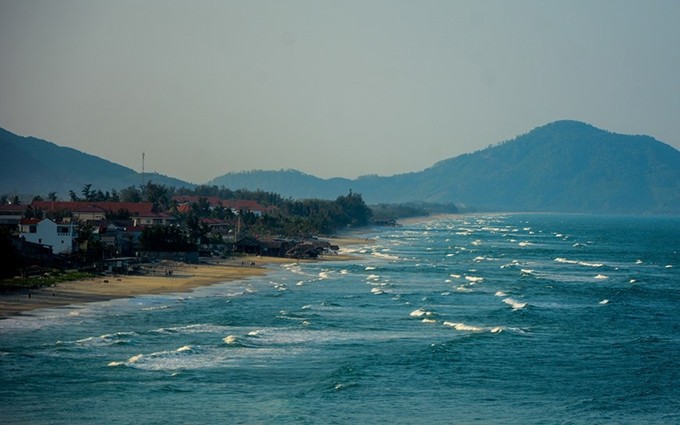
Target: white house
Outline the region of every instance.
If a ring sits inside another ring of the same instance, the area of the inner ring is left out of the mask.
[[[67,254],[73,252],[76,246],[77,232],[77,228],[75,224],[65,223],[58,223],[46,218],[44,219],[22,219],[20,223],[20,236],[29,242],[50,246],[53,254]]]

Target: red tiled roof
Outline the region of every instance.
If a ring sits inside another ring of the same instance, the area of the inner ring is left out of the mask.
[[[23,218],[19,221],[21,225],[25,225],[36,224],[43,220],[42,219],[30,218]]]
[[[0,212],[14,212],[19,213],[19,212],[23,213],[27,208],[28,207],[24,205],[10,204],[1,204],[0,207]]]
[[[213,207],[218,207],[222,202],[222,205],[224,201],[220,200],[220,198],[212,196],[206,197],[201,196],[185,195],[176,195],[178,196],[173,196],[173,200],[179,203],[198,203],[201,198],[206,199],[209,204]]]
[[[35,208],[39,208],[45,211],[80,211],[84,208],[88,208],[93,206],[105,211],[110,211],[115,212],[122,209],[127,210],[132,214],[139,214],[151,212],[153,207],[153,204],[149,202],[141,202],[137,203],[127,202],[95,202],[73,201],[34,201],[31,205]]]
[[[223,202],[224,207],[237,210],[248,210],[252,212],[259,211],[265,211],[266,209],[253,200],[228,200]]]

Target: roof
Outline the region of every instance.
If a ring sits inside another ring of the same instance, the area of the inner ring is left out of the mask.
[[[206,217],[204,218],[200,218],[200,222],[205,224],[212,225],[228,225],[229,223],[230,222],[221,219],[215,218]]]
[[[21,213],[23,214],[27,208],[28,207],[24,205],[10,204],[1,204],[0,207],[0,213]]]
[[[170,214],[163,212],[157,212],[159,213],[153,212],[147,212],[145,213],[140,213],[138,217],[156,218],[160,218],[173,219],[176,218]]]
[[[127,210],[132,214],[139,214],[151,212],[153,208],[153,204],[150,202],[141,202],[137,203],[129,202],[95,202],[73,201],[34,201],[31,205],[35,208],[39,208],[46,211],[76,211],[80,212],[84,208],[94,207],[99,208],[104,211],[110,211],[115,212],[121,210]]]
[[[213,196],[205,196],[183,195],[175,195],[172,199],[179,203],[198,203],[200,199],[205,199],[212,207],[216,207],[224,203],[220,198]]]

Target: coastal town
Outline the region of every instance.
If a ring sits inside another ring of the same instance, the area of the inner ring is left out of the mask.
[[[87,184],[78,196],[72,191],[69,200],[60,200],[53,192],[45,199],[39,196],[25,204],[6,196],[0,206],[0,228],[2,232],[3,257],[8,260],[2,272],[3,287],[41,285],[41,279],[47,275],[67,271],[97,274],[144,274],[155,268],[143,266],[161,261],[188,264],[246,256],[303,259],[315,259],[321,256],[337,254],[339,247],[321,236],[333,236],[337,231],[369,224],[372,212],[364,203],[360,195],[352,192],[333,201],[315,200],[295,201],[283,199],[275,194],[260,192],[232,192],[225,189],[203,188],[190,193],[177,193],[174,189],[149,183],[143,187],[111,192],[94,191]]]

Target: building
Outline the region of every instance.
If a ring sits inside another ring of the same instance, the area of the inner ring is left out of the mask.
[[[20,236],[26,241],[51,247],[53,254],[68,254],[76,251],[77,233],[77,229],[76,225],[68,223],[57,223],[49,219],[45,218],[43,219],[22,219],[20,222]]]
[[[21,219],[24,215],[26,208],[24,205],[8,204],[2,204],[0,207],[0,226],[8,226],[14,229],[19,224]]]
[[[160,213],[149,212],[141,214],[133,218],[133,226],[142,226],[161,225],[165,225],[174,224],[176,221],[175,217],[167,213],[160,212]]]

